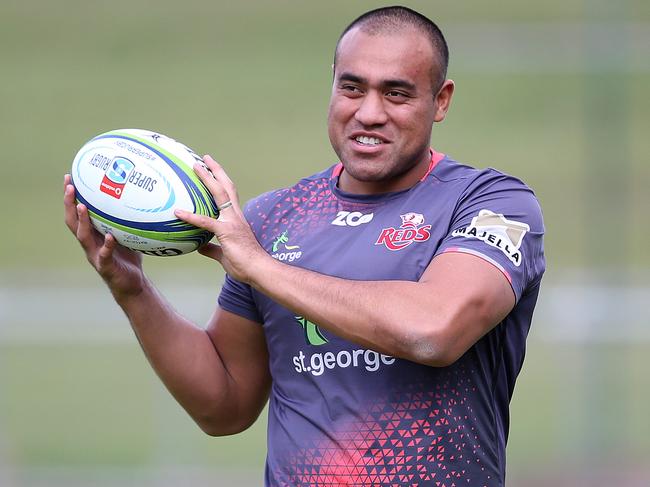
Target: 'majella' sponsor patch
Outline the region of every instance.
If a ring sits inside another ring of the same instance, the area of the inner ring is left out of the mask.
[[[524,236],[530,229],[529,224],[506,219],[503,214],[498,214],[486,209],[481,209],[477,216],[472,219],[471,224],[467,227],[452,231],[452,236],[463,236],[469,238],[476,238],[502,251],[517,268],[520,265],[522,258],[520,246]]]

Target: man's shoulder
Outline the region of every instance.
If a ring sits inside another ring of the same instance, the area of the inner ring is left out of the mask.
[[[461,215],[480,211],[486,209],[514,218],[524,218],[530,229],[543,234],[544,232],[543,215],[539,201],[533,189],[520,179],[503,171],[490,167],[480,169],[460,163],[445,156],[432,176],[438,180],[456,186],[454,190],[457,198],[457,212]]]
[[[460,162],[446,155],[434,169],[432,172],[432,176],[437,179],[444,182],[461,181],[471,182],[479,180],[490,180],[497,179],[508,180],[517,185],[526,185],[522,180],[499,169],[492,167],[479,168],[465,163]]]
[[[542,227],[542,220],[540,204],[532,188],[519,178],[493,167],[478,168],[463,164],[446,156],[435,168],[431,175],[434,181],[441,182],[449,185],[449,191],[454,193],[458,199],[460,206],[479,204],[501,204],[514,207],[530,215],[538,215],[534,220]]]
[[[480,168],[459,162],[446,155],[436,166],[430,175],[433,180],[444,183],[448,183],[456,187],[456,191],[460,194],[465,194],[478,192],[482,192],[486,190],[513,191],[517,193],[525,192],[531,195],[533,199],[537,199],[532,188],[519,178],[501,170],[491,167]]]

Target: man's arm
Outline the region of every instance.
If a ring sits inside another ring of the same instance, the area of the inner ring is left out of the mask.
[[[514,306],[515,296],[507,279],[496,267],[479,257],[462,253],[446,253],[435,258],[428,267],[419,282],[399,281],[358,281],[336,278],[280,263],[271,258],[258,261],[251,273],[250,284],[275,300],[328,330],[344,338],[380,352],[433,366],[446,366],[456,361],[477,341],[503,319]],[[281,280],[284,286],[273,286]]]
[[[259,246],[238,205],[235,187],[220,166],[208,156],[204,159],[215,179],[198,165],[194,168],[220,204],[231,200],[234,205],[224,209],[218,220],[177,210],[178,217],[214,232],[221,246],[207,245],[200,252],[219,261],[230,275],[252,286],[286,307],[340,336],[380,352],[433,366],[445,366],[454,362],[485,334],[503,319],[515,305],[515,295],[506,277],[492,264],[474,255],[459,253],[442,254],[432,261],[419,282],[401,281],[354,281],[329,276],[281,263],[272,258]]]
[[[243,431],[254,423],[267,401],[271,382],[268,366],[268,355],[262,327],[257,323],[217,307],[205,330],[190,322],[176,312],[162,297],[153,286],[149,285],[135,299],[122,299],[117,302],[124,310],[149,362],[169,391],[205,433],[215,436],[229,435]]]
[[[205,331],[178,314],[158,292],[142,272],[142,255],[118,245],[111,235],[101,236],[91,225],[87,209],[82,205],[75,205],[74,192],[70,177],[66,176],[64,183],[65,223],[83,247],[88,260],[107,284],[116,301],[126,313],[149,361],[168,389],[204,431],[212,435],[226,435],[241,431],[254,422],[267,400],[270,384],[266,343],[260,324],[217,308]]]

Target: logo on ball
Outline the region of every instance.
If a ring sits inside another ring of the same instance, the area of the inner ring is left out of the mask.
[[[100,184],[100,190],[105,193],[115,198],[120,199],[125,185],[129,176],[130,172],[134,169],[135,165],[128,159],[121,157],[115,157],[107,169],[103,178]]]

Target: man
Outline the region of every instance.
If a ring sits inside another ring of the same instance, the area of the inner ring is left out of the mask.
[[[429,148],[432,125],[445,119],[455,86],[446,76],[447,48],[442,34],[430,20],[407,8],[391,7],[368,12],[345,29],[337,45],[328,122],[330,140],[341,162],[292,186],[257,197],[242,212],[233,182],[209,155],[204,159],[212,174],[197,165],[195,169],[213,195],[222,212],[217,220],[177,210],[179,218],[214,232],[219,242],[199,249],[202,254],[220,262],[227,273],[218,306],[205,331],[176,314],[142,273],[141,257],[93,231],[84,205],[74,205],[74,189],[66,176],[65,200],[66,221],[129,319],[150,362],[173,395],[207,434],[224,435],[242,431],[253,423],[270,397],[266,485],[504,485],[509,400],[524,357],[525,341],[544,268],[542,215],[532,191],[518,180],[493,170],[475,170]]]

